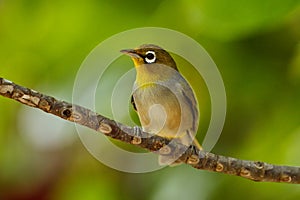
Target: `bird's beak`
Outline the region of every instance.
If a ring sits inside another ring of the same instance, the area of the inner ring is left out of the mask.
[[[135,51],[137,50],[131,49],[126,49],[119,51],[124,54],[128,55],[133,58],[140,58],[140,55]]]

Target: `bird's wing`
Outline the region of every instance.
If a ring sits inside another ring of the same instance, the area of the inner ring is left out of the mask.
[[[198,128],[198,123],[199,118],[198,105],[194,92],[187,80],[178,72],[179,76],[175,76],[177,77],[174,81],[181,84],[179,84],[173,83],[178,86],[178,92],[180,92],[184,101],[187,102],[183,105],[186,105],[185,109],[187,109],[186,112],[190,112],[190,113],[192,116],[192,125],[191,130],[194,132],[196,132]]]
[[[193,131],[197,131],[198,121],[198,109],[197,102],[195,98],[194,94],[191,88],[190,87],[186,87],[184,88],[186,89],[181,91],[184,99],[185,100],[192,115],[193,121],[193,125],[192,129]]]
[[[195,136],[198,128],[198,123],[199,118],[198,111],[198,106],[197,101],[194,95],[192,88],[187,85],[183,91],[182,89],[182,94],[186,102],[187,102],[188,108],[190,111],[192,115],[193,119],[193,125],[191,130],[187,130],[188,141],[191,141],[189,140],[193,139],[193,143],[192,144],[198,148],[200,150],[202,150],[203,149],[199,142],[198,141]]]

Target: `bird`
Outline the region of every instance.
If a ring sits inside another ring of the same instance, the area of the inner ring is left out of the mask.
[[[199,123],[198,104],[191,86],[178,70],[176,63],[170,54],[162,48],[153,44],[144,44],[136,48],[121,50],[121,53],[131,56],[136,72],[136,79],[134,83],[133,90],[131,98],[131,102],[138,115],[143,131],[170,139],[174,139],[179,142],[187,146],[193,145],[201,151],[202,147],[195,137]],[[173,165],[177,159],[170,159],[165,156],[159,156],[159,165]]]

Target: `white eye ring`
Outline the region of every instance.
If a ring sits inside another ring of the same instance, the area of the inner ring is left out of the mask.
[[[154,51],[147,51],[145,57],[145,62],[149,64],[154,63],[156,60],[156,56]]]

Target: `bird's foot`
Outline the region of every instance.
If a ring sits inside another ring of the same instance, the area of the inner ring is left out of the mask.
[[[133,138],[131,142],[133,144],[141,144],[142,140],[142,128],[138,126],[134,126],[133,129],[134,129]]]

